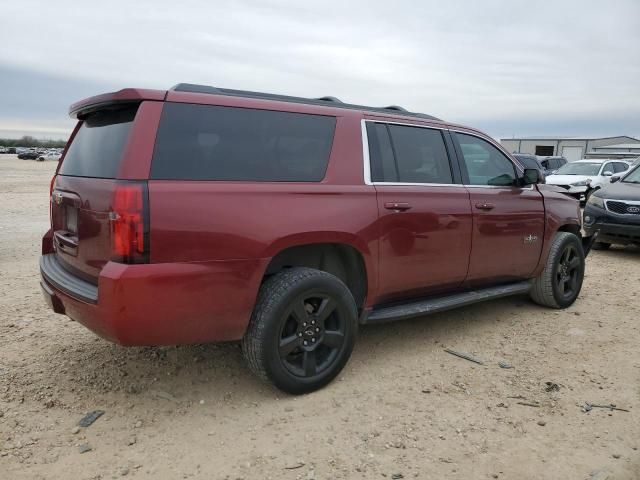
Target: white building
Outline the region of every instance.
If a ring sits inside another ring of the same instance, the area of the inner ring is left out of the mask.
[[[636,143],[625,143],[623,144],[619,144],[603,146],[596,146],[590,151],[586,153],[585,158],[607,158],[628,159],[640,157],[640,144]]]
[[[603,137],[522,137],[506,139],[501,139],[500,142],[509,152],[527,153],[542,156],[564,156],[567,160],[572,161],[584,158],[592,151],[597,148],[610,146],[631,145],[636,145],[640,146],[640,140],[627,136]]]

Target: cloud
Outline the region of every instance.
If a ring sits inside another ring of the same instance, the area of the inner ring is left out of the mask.
[[[12,18],[0,30],[0,76],[9,71],[15,80],[0,91],[0,128],[15,116],[36,123],[59,117],[62,126],[68,103],[95,92],[130,86],[164,89],[180,81],[303,96],[333,95],[350,102],[374,105],[397,104],[454,121],[492,129],[494,135],[538,133],[553,125],[556,135],[578,126],[583,134],[640,134],[637,80],[640,76],[640,3],[636,0],[623,0],[613,3],[560,0],[553,2],[498,1],[468,2],[416,1],[234,1],[222,2],[190,1],[168,3],[156,1],[94,3],[69,1],[4,0],[0,10],[3,18]],[[47,90],[28,77],[56,79]],[[25,24],[42,25],[35,34],[24,35]]]

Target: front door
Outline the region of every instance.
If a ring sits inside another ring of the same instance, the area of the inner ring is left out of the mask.
[[[535,186],[520,187],[517,182],[518,170],[512,161],[494,145],[487,140],[471,134],[455,133],[454,137],[461,162],[463,178],[469,192],[473,218],[472,250],[466,284],[470,286],[528,278],[537,266],[542,247],[544,230],[544,206],[542,196]]]
[[[471,248],[471,210],[468,191],[462,186],[452,167],[443,133],[440,129],[417,126],[369,122],[367,127],[371,168],[371,182],[376,188],[379,213],[380,250],[379,257],[379,287],[378,300],[382,302],[422,296],[460,287],[466,276]]]

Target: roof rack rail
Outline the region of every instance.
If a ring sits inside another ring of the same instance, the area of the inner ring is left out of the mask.
[[[391,106],[382,107],[386,110],[390,110],[397,111],[405,113],[410,113],[409,111],[404,108],[400,106],[396,105],[389,105]]]
[[[337,103],[345,103],[333,96],[324,96],[316,99],[317,100],[332,102]]]
[[[377,113],[388,114],[392,111],[402,115],[415,117],[430,120],[442,121],[440,119],[430,115],[408,111],[402,107],[393,105],[388,107],[374,107],[345,103],[335,97],[327,96],[316,98],[307,98],[268,93],[238,90],[186,83],[179,83],[171,88],[172,91],[180,92],[199,93],[249,98],[315,105],[336,108],[341,108],[355,110],[360,110]]]
[[[180,83],[173,86],[170,90],[177,91],[197,93],[201,93],[216,94],[220,93],[220,89],[210,86],[196,84],[184,83]]]

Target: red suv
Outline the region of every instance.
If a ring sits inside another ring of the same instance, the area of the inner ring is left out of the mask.
[[[183,84],[168,91],[128,89],[93,97],[72,105],[69,113],[79,120],[51,184],[51,228],[44,237],[40,265],[44,295],[55,312],[69,316],[105,338],[124,345],[165,345],[240,340],[249,366],[257,375],[287,392],[300,393],[323,387],[339,373],[351,354],[359,325],[407,318],[513,294],[529,293],[536,303],[559,309],[572,305],[581,288],[589,242],[580,237],[579,204],[553,187],[538,184],[538,170],[525,169],[497,143],[481,132],[397,107],[375,108],[346,104],[332,97],[309,99]]]

